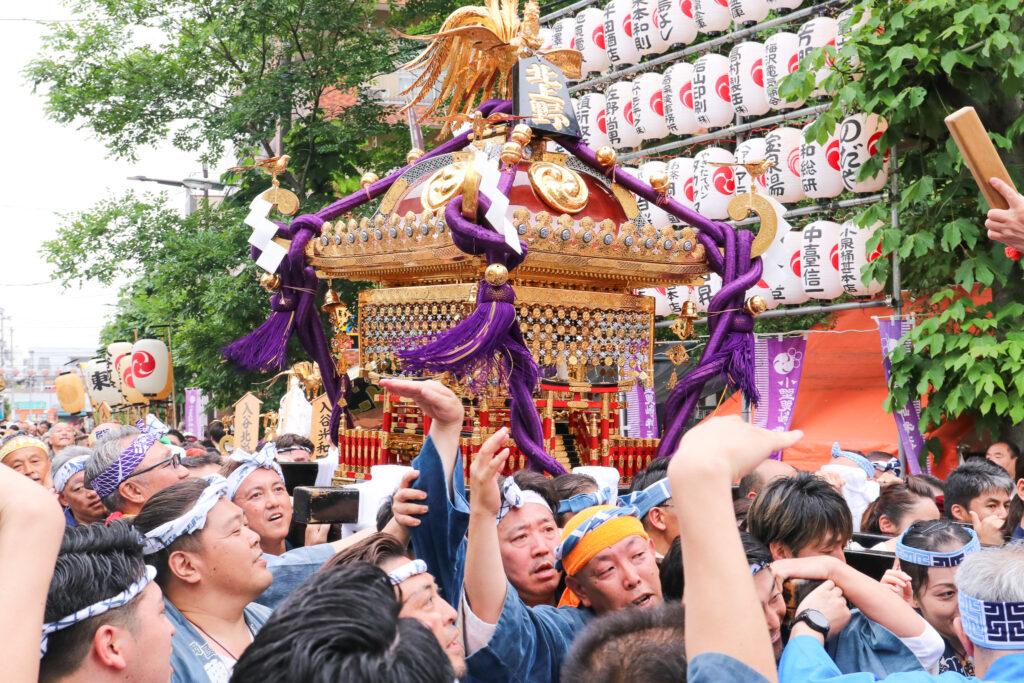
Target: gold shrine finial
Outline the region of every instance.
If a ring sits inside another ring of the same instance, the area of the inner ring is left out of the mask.
[[[535,0],[529,0],[524,7],[524,16],[521,22],[517,13],[518,0],[486,0],[484,7],[472,6],[460,8],[447,17],[439,33],[423,36],[400,35],[406,38],[431,42],[414,60],[401,67],[406,70],[424,69],[413,84],[401,94],[414,93],[412,101],[404,107],[404,111],[416,105],[433,93],[435,97],[427,112],[429,117],[450,97],[447,112],[448,117],[472,112],[478,102],[491,97],[510,99],[512,92],[512,72],[520,57],[532,53],[539,54],[561,69],[567,78],[580,78],[581,53],[574,50],[540,50],[539,21],[539,8]],[[450,130],[450,121],[446,121],[442,136]]]

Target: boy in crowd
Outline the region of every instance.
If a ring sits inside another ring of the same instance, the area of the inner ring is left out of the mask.
[[[986,459],[976,458],[957,467],[947,478],[944,491],[944,503],[946,515],[956,521],[971,523],[982,544],[999,545],[1004,542],[1002,528],[1009,510],[1010,499],[1014,489],[1014,482],[1002,467]]]

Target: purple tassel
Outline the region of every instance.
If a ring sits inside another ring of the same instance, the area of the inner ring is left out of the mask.
[[[265,372],[282,370],[286,364],[286,347],[295,325],[294,301],[290,310],[278,307],[280,294],[276,294],[272,302],[274,311],[264,323],[252,332],[221,349],[224,358],[252,371],[260,371]]]

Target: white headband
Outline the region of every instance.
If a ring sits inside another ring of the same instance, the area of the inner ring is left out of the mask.
[[[395,586],[410,578],[428,572],[426,562],[420,559],[416,559],[409,562],[388,573],[387,575],[391,585]]]
[[[543,506],[550,511],[550,507],[546,500],[539,494],[530,490],[522,490],[517,484],[512,476],[508,476],[504,481],[502,488],[503,498],[504,500],[498,512],[496,520],[499,524],[512,508],[520,508],[527,504],[532,503],[538,504]]]
[[[183,515],[159,526],[146,533],[143,548],[144,554],[149,555],[164,549],[173,543],[177,538],[203,529],[207,520],[207,516],[214,505],[227,494],[228,486],[227,480],[219,475],[211,475],[203,478],[211,484],[204,489],[195,504]]]
[[[81,621],[125,605],[138,595],[154,578],[157,570],[152,566],[147,565],[143,576],[124,591],[118,594],[81,609],[76,612],[57,621],[43,624],[40,657],[46,654],[48,642],[48,635],[71,626]]]
[[[71,477],[75,474],[84,470],[86,462],[90,456],[83,455],[72,458],[63,464],[61,466],[53,476],[53,481],[56,492],[61,494]]]
[[[256,470],[262,468],[271,469],[277,472],[283,482],[284,478],[282,469],[276,460],[277,450],[274,442],[269,442],[254,454],[249,454],[242,450],[235,451],[231,456],[232,460],[242,463],[238,468],[231,472],[227,479],[228,485],[227,498],[232,501],[238,490],[246,478]]]

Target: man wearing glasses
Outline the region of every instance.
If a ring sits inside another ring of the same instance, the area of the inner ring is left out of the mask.
[[[94,489],[108,511],[126,516],[134,516],[140,511],[144,503],[155,493],[187,477],[189,471],[181,465],[180,451],[172,449],[147,430],[129,426],[122,426],[105,431],[98,441],[94,451],[86,464],[85,475],[86,486]]]

